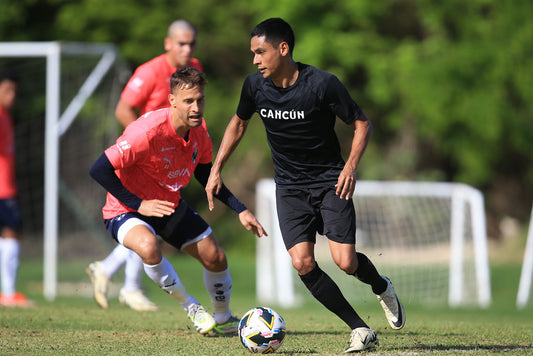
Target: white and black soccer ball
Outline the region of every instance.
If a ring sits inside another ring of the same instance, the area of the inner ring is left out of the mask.
[[[284,320],[277,312],[270,308],[266,307],[255,307],[246,312],[240,321],[238,330],[239,338],[244,347],[253,353],[263,353],[263,354],[275,352],[282,344],[286,335],[286,326]]]

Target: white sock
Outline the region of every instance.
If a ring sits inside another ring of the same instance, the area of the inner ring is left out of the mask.
[[[213,309],[213,315],[216,322],[220,324],[226,322],[231,316],[231,312],[229,307],[232,287],[232,280],[230,276],[229,269],[219,272],[213,272],[209,271],[204,268],[203,274],[205,286],[211,298]]]
[[[147,275],[162,289],[169,294],[181,304],[186,312],[191,304],[199,304],[199,302],[193,297],[188,294],[171,263],[164,257],[163,257],[160,263],[153,265],[144,264],[144,269]]]
[[[143,263],[141,257],[136,253],[132,250],[129,250],[129,254],[125,266],[125,275],[124,290],[129,293],[130,292],[134,292],[138,290],[142,289],[142,283]]]
[[[17,272],[19,264],[20,244],[20,240],[13,238],[4,238],[0,237],[0,267],[1,289],[3,294],[10,295],[16,293],[16,284]]]
[[[110,278],[114,275],[123,264],[125,264],[130,254],[130,250],[122,245],[118,244],[113,250],[105,259],[101,261],[101,272]]]

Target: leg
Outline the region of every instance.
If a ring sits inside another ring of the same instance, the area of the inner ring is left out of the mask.
[[[179,301],[182,305],[188,303],[191,297],[186,291],[172,265],[162,255],[156,236],[149,226],[144,224],[139,224],[130,228],[125,234],[122,242],[124,246],[130,249],[138,255],[142,260],[147,275],[166,292]]]
[[[0,202],[0,278],[1,282],[0,305],[7,306],[14,306],[29,307],[35,305],[34,301],[28,299],[21,293],[16,291],[16,286],[17,276],[20,259],[20,237],[19,233],[20,221],[20,216],[17,203],[15,199],[2,199]]]
[[[124,305],[138,311],[157,311],[159,308],[151,301],[146,297],[142,289],[141,280],[142,280],[143,264],[141,258],[134,252],[128,249],[128,255],[126,260],[125,273],[125,283],[119,294],[119,301]]]
[[[319,267],[314,258],[314,243],[310,242],[303,242],[297,244],[288,250],[291,257],[294,268],[298,271],[300,278],[314,297],[323,304],[326,308],[334,313],[352,329],[369,326],[362,320],[344,297],[341,291],[333,280],[324,272]]]
[[[401,329],[405,323],[405,312],[403,306],[398,298],[390,281],[387,277],[380,276],[375,267],[367,256],[361,253],[355,251],[355,246],[352,244],[341,244],[330,240],[329,243],[332,256],[336,264],[346,273],[354,276],[364,283],[371,285],[373,291],[376,295],[385,312],[389,325],[394,329]]]
[[[1,291],[3,295],[13,295],[16,291],[16,280],[19,263],[20,243],[17,232],[11,228],[5,227],[1,230],[0,239],[0,244],[1,277],[2,286]]]
[[[350,275],[353,275],[364,283],[371,285],[374,293],[379,294],[383,293],[387,287],[387,281],[381,277],[372,263],[365,255],[356,251],[354,244],[344,244],[329,240],[329,245],[332,257],[337,266],[346,273]]]
[[[239,319],[231,315],[230,305],[232,282],[225,253],[218,245],[212,233],[195,243],[183,247],[182,251],[197,259],[204,267],[203,273],[205,286],[211,298],[213,309],[213,315],[216,322],[215,331],[220,334],[225,335],[232,335],[236,333]]]
[[[93,288],[93,292],[95,300],[99,306],[105,309],[108,308],[107,292],[111,277],[115,274],[118,269],[124,264],[131,251],[119,243],[104,260],[91,262],[86,270],[86,272],[90,278]]]

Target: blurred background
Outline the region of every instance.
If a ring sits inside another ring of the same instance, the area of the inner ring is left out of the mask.
[[[342,81],[373,123],[374,133],[359,168],[358,179],[462,182],[479,189],[484,193],[488,235],[493,245],[514,249],[512,258],[521,262],[533,199],[533,21],[533,2],[525,0],[419,1],[407,0],[359,1],[348,0],[264,1],[229,0],[222,2],[211,0],[180,1],[156,0],[0,0],[0,41],[64,41],[108,43],[115,45],[120,56],[104,98],[99,99],[101,111],[89,105],[61,141],[61,258],[92,255],[103,257],[113,243],[105,234],[99,212],[104,200],[104,191],[88,178],[88,169],[105,148],[114,142],[121,129],[113,114],[119,93],[137,66],[164,52],[163,43],[169,23],[178,18],[188,19],[198,27],[198,48],[195,55],[203,64],[208,80],[205,116],[216,152],[228,121],[235,112],[244,78],[255,70],[249,48],[249,33],[257,23],[269,17],[281,17],[291,24],[296,34],[294,59],[333,73]],[[40,255],[43,222],[44,60],[25,61],[1,57],[0,68],[10,67],[19,73],[20,89],[13,113],[17,135],[18,174],[26,243],[35,246]],[[262,123],[255,119],[223,174],[225,182],[250,208],[255,206],[255,184],[261,178],[273,176],[272,165]],[[202,187],[194,181],[184,192],[185,199],[203,215],[227,249],[238,248],[253,253],[253,240],[240,226],[234,213],[221,204],[210,214]],[[81,74],[92,61],[77,59],[65,67],[66,77],[61,90],[66,99],[75,92],[84,78]],[[338,133],[344,150],[349,150],[352,132],[339,122]],[[81,203],[69,199],[70,189],[80,189]],[[67,239],[85,230],[83,239]],[[496,249],[498,255],[505,255],[504,249]]]

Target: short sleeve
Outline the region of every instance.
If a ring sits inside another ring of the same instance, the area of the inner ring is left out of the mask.
[[[236,114],[240,118],[244,120],[249,120],[255,112],[256,106],[253,93],[254,91],[251,76],[248,76],[245,80],[242,87],[240,99]]]
[[[358,105],[352,98],[346,88],[336,76],[332,75],[328,78],[325,96],[326,103],[327,103],[334,114],[347,124],[351,124],[361,116],[361,109]]]
[[[140,66],[134,73],[126,85],[121,95],[122,99],[132,106],[137,108],[143,106],[143,104],[147,102],[150,95],[153,90],[153,84],[152,80],[150,80],[153,75],[149,69],[145,66]]]
[[[129,125],[121,136],[117,139],[115,144],[105,150],[105,154],[115,169],[121,169],[132,165],[137,161],[146,155],[149,150],[149,144],[147,136],[144,132],[138,132],[133,125]]]

